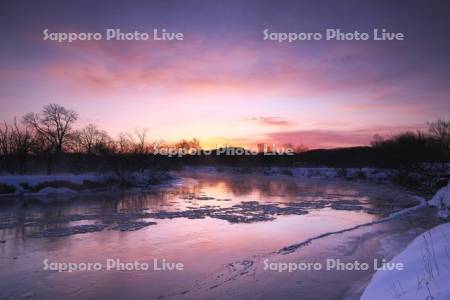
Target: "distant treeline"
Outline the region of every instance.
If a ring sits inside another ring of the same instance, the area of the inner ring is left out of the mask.
[[[342,168],[371,166],[396,169],[408,172],[420,170],[425,163],[450,163],[450,120],[439,120],[428,124],[428,129],[424,131],[406,132],[383,138],[375,135],[371,146],[333,149],[308,150],[302,146],[287,145],[295,150],[293,155],[265,155],[261,153],[254,155],[228,155],[215,151],[207,155],[202,152],[198,139],[186,140],[165,146],[178,149],[196,149],[196,155],[170,156],[155,154],[155,148],[166,145],[161,141],[150,141],[148,129],[136,129],[133,134],[122,133],[115,139],[111,138],[106,131],[100,130],[96,125],[90,124],[80,129],[75,129],[74,125],[78,118],[77,113],[56,104],[45,105],[40,113],[29,113],[19,120],[15,119],[12,123],[4,122],[0,127],[0,171],[12,173],[59,172],[82,172],[109,171],[118,172],[151,169],[168,170],[188,165],[199,166],[209,165],[242,167],[303,166],[329,166]]]

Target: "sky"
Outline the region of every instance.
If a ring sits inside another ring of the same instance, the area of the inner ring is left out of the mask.
[[[445,1],[144,1],[10,1],[0,0],[0,120],[9,121],[28,112],[38,112],[44,104],[58,103],[79,113],[78,127],[94,123],[115,137],[122,131],[132,132],[137,128],[148,128],[151,139],[169,141],[198,138],[206,149],[220,145],[250,146],[261,142],[303,144],[310,148],[324,148],[368,145],[375,134],[388,136],[401,131],[422,128],[430,121],[450,117],[450,4]],[[79,41],[61,43],[43,39],[43,29],[53,32],[104,32],[108,28],[118,28],[123,32],[151,32],[155,29],[184,33],[184,41]],[[336,41],[332,40],[285,42],[264,40],[263,30],[268,28],[270,32],[323,32],[330,28],[338,28],[345,32],[372,32],[374,28],[404,33],[404,41]]]

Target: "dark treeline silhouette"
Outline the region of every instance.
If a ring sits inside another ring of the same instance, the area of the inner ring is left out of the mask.
[[[376,153],[379,164],[383,164],[388,167],[405,168],[415,168],[418,164],[426,162],[449,162],[450,157],[450,121],[439,120],[428,124],[428,131],[405,132],[386,139],[376,135],[372,142],[372,146]]]
[[[381,167],[395,170],[396,174],[395,178],[398,183],[409,186],[423,186],[424,183],[430,185],[430,188],[446,185],[449,179],[450,145],[450,121],[441,119],[428,124],[428,131],[404,132],[385,139],[377,135],[372,142],[372,149],[376,158],[375,165]]]
[[[0,171],[12,173],[72,172],[76,173],[112,171],[118,174],[125,171],[164,170],[179,168],[187,165],[200,166],[210,165],[244,167],[262,167],[283,166],[287,167],[306,166],[327,166],[343,168],[358,167],[378,167],[394,169],[402,174],[414,172],[430,172],[436,169],[436,165],[450,162],[450,120],[440,120],[430,123],[427,131],[406,132],[385,138],[375,136],[371,146],[331,149],[308,150],[303,146],[283,145],[295,150],[293,155],[266,155],[262,153],[247,155],[225,155],[218,149],[208,153],[202,150],[198,140],[183,140],[177,143],[167,144],[162,141],[151,141],[149,130],[144,128],[138,128],[132,133],[121,133],[115,140],[105,131],[92,124],[78,129],[74,126],[79,116],[76,112],[56,104],[51,104],[43,107],[40,113],[29,113],[19,120],[15,119],[10,123],[4,122],[0,127]],[[171,156],[162,155],[155,150],[163,148],[187,150],[196,150],[194,155]]]

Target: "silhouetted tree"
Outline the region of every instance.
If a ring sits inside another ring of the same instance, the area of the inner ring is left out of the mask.
[[[428,124],[430,137],[433,141],[439,145],[440,149],[442,152],[441,154],[447,157],[450,155],[450,120],[447,120],[439,119],[436,121]]]
[[[198,140],[195,138],[191,139],[193,140],[186,140],[184,139],[180,141],[175,144],[175,148],[180,149],[187,150],[185,151],[194,150],[200,150],[201,148],[199,140]]]
[[[52,148],[51,150],[57,153],[62,153],[64,145],[72,132],[72,127],[78,116],[76,112],[65,108],[57,104],[50,104],[43,107],[42,111],[39,114],[35,113],[29,113],[23,117],[23,123],[32,128],[50,144]]]
[[[26,163],[27,157],[30,153],[34,142],[32,134],[28,128],[19,126],[16,119],[14,117],[14,121],[11,126],[5,122],[0,128],[0,154],[2,158],[4,166],[9,172],[24,172],[26,169]]]
[[[146,141],[148,133],[148,129],[146,128],[136,128],[135,130],[135,134],[138,140],[136,144],[135,151],[140,154],[148,153],[147,152],[146,145]]]
[[[91,154],[95,152],[104,152],[108,147],[110,140],[109,136],[105,131],[99,130],[97,126],[93,124],[89,124],[85,127],[77,132],[77,137],[81,151],[88,154]]]

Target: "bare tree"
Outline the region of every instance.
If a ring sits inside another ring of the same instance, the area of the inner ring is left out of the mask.
[[[137,144],[136,145],[136,152],[142,154],[147,152],[146,145],[146,140],[148,133],[148,128],[136,128],[135,130],[135,134],[138,140]]]
[[[432,122],[428,124],[429,128],[428,128],[430,136],[434,140],[439,143],[444,151],[450,151],[450,120],[437,119],[439,120]]]
[[[308,147],[303,144],[298,144],[294,149],[294,153],[298,153],[296,154],[306,152],[310,149]]]
[[[117,141],[117,149],[118,153],[128,153],[132,151],[133,146],[133,142],[129,134],[122,132],[120,132]]]
[[[9,155],[10,153],[10,142],[9,144],[10,138],[10,130],[9,126],[5,121],[3,125],[0,128],[0,155],[5,156]]]
[[[192,150],[201,150],[200,141],[195,138],[191,139],[193,140],[186,140],[184,139],[175,144],[175,147],[178,149],[183,149],[187,151]]]
[[[54,152],[59,153],[63,151],[63,147],[72,131],[72,127],[78,116],[76,112],[65,108],[57,104],[50,104],[43,107],[42,111],[38,114],[34,113],[30,113],[24,116],[23,119],[24,124],[32,128],[50,144]]]
[[[93,124],[89,124],[79,131],[78,134],[79,143],[82,151],[88,154],[92,154],[95,150],[99,150],[99,148],[104,148],[108,145],[106,145],[110,139],[108,135],[105,131],[99,130],[97,126]]]
[[[0,127],[0,156],[2,165],[2,169],[3,168],[9,172],[13,171],[12,168],[11,158],[10,155],[11,151],[10,144],[10,128],[6,121]]]
[[[11,172],[21,172],[25,171],[27,157],[30,153],[34,142],[33,136],[28,128],[19,126],[16,119],[14,117],[14,122],[10,125],[5,122],[0,128],[0,155],[2,156],[2,160],[6,169]]]
[[[15,118],[11,131],[11,144],[10,146],[13,153],[20,155],[25,155],[29,154],[32,148],[33,142],[33,137],[31,132],[29,128],[25,127],[20,127]]]

